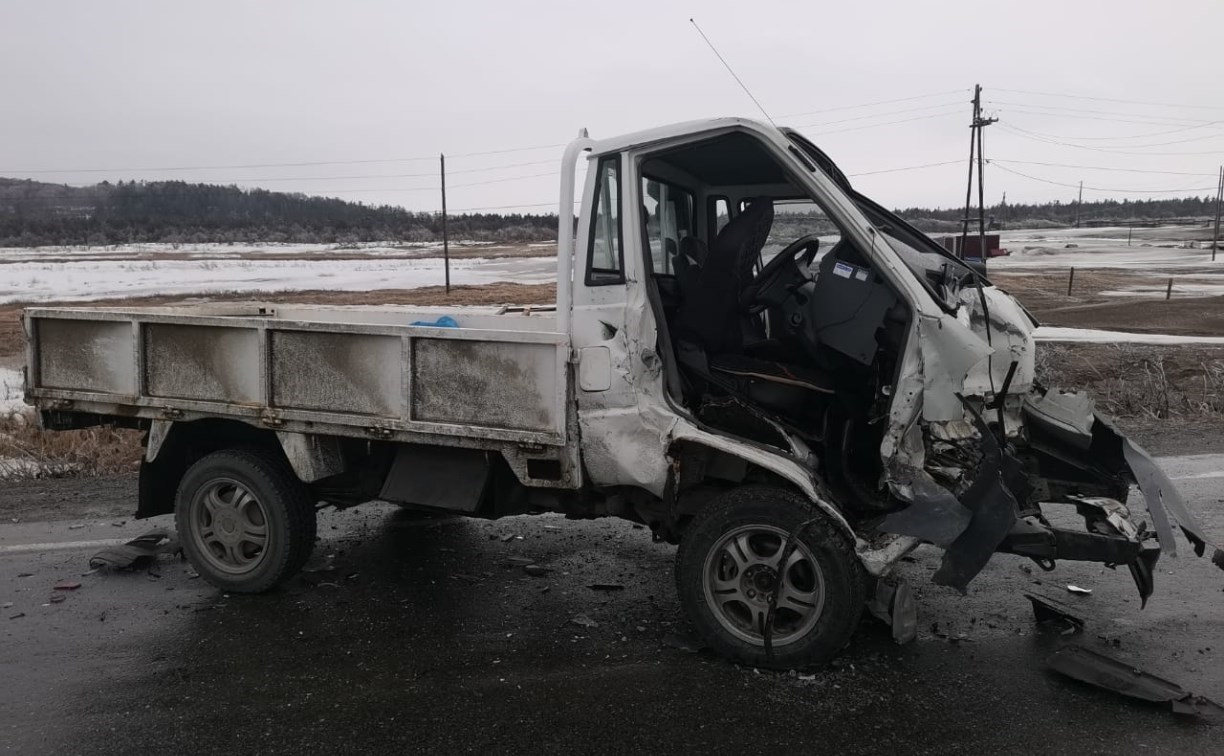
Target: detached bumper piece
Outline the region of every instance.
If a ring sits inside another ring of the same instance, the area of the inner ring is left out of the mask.
[[[1056,560],[1100,562],[1108,566],[1125,565],[1129,568],[1144,606],[1154,590],[1154,568],[1162,552],[1154,534],[1134,526],[1124,505],[1114,500],[1096,497],[1071,497],[1089,529],[1084,531],[1059,528],[1019,519],[1000,544],[997,551],[1028,557],[1042,565],[1051,567]]]

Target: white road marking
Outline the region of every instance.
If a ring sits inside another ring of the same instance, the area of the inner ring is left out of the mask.
[[[97,539],[99,540],[22,544],[0,546],[0,556],[11,554],[18,554],[36,552],[63,551],[80,549],[101,548],[124,544],[129,539]]]

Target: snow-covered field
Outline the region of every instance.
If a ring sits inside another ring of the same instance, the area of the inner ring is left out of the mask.
[[[130,259],[0,262],[0,303],[62,301],[158,295],[182,295],[227,292],[260,292],[310,290],[359,291],[414,288],[444,284],[443,260],[437,258],[407,259],[244,259],[202,257],[198,259]],[[534,283],[555,280],[556,257],[527,258],[461,259],[451,261],[451,282],[456,285],[481,284],[507,281]]]
[[[1064,268],[1068,267],[1126,269],[1136,272],[1158,274],[1174,271],[1183,272],[1187,269],[1218,270],[1224,273],[1224,255],[1220,255],[1216,263],[1212,262],[1210,248],[1186,248],[1176,236],[1194,230],[1184,227],[1167,229],[1136,229],[1136,237],[1127,246],[1127,228],[1115,228],[1039,230],[1019,230],[1002,232],[1000,245],[1012,252],[1009,256],[992,258],[987,265],[991,270],[1008,271],[1030,269]]]

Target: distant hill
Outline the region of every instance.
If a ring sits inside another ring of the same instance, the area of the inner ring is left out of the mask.
[[[427,241],[441,238],[441,216],[431,213],[415,213],[391,206],[375,207],[341,200],[234,187],[173,181],[103,183],[82,188],[27,180],[0,178],[0,246],[32,246],[70,244],[98,245],[141,242],[194,243],[240,241],[331,243],[396,240]],[[449,218],[450,238],[495,241],[532,241],[556,239],[556,215],[519,215],[465,214]]]
[[[412,212],[393,206],[371,206],[334,199],[225,186],[174,181],[102,183],[84,188],[26,180],[0,178],[0,246],[91,245],[144,242],[188,243],[241,242],[353,243],[367,241],[432,241],[441,239],[441,220],[439,214]],[[448,223],[452,239],[517,242],[556,240],[557,215],[487,214],[452,215]],[[1078,210],[1081,221],[1113,223],[1211,217],[1215,211],[1212,197],[1190,198],[1085,202]],[[1077,211],[1075,202],[989,206],[987,213],[995,225],[1009,228],[1062,227],[1073,225]],[[899,209],[898,214],[926,232],[959,231],[963,209],[914,208]]]

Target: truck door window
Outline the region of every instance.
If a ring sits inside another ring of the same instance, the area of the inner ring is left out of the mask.
[[[623,248],[621,214],[621,195],[619,181],[619,155],[602,157],[599,162],[593,206],[595,210],[590,230],[589,255],[586,282],[587,286],[594,286],[624,283],[623,266]]]
[[[815,235],[819,237],[819,251],[815,260],[821,259],[824,255],[838,246],[841,240],[841,233],[837,225],[817,203],[807,199],[790,200],[780,199],[774,201],[774,219],[768,239],[761,255],[763,263],[766,263],[789,244],[807,235]]]
[[[685,189],[652,179],[642,177],[643,221],[646,227],[644,236],[650,252],[653,272],[657,274],[672,275],[674,259],[682,239],[694,233],[694,206],[692,194]]]

